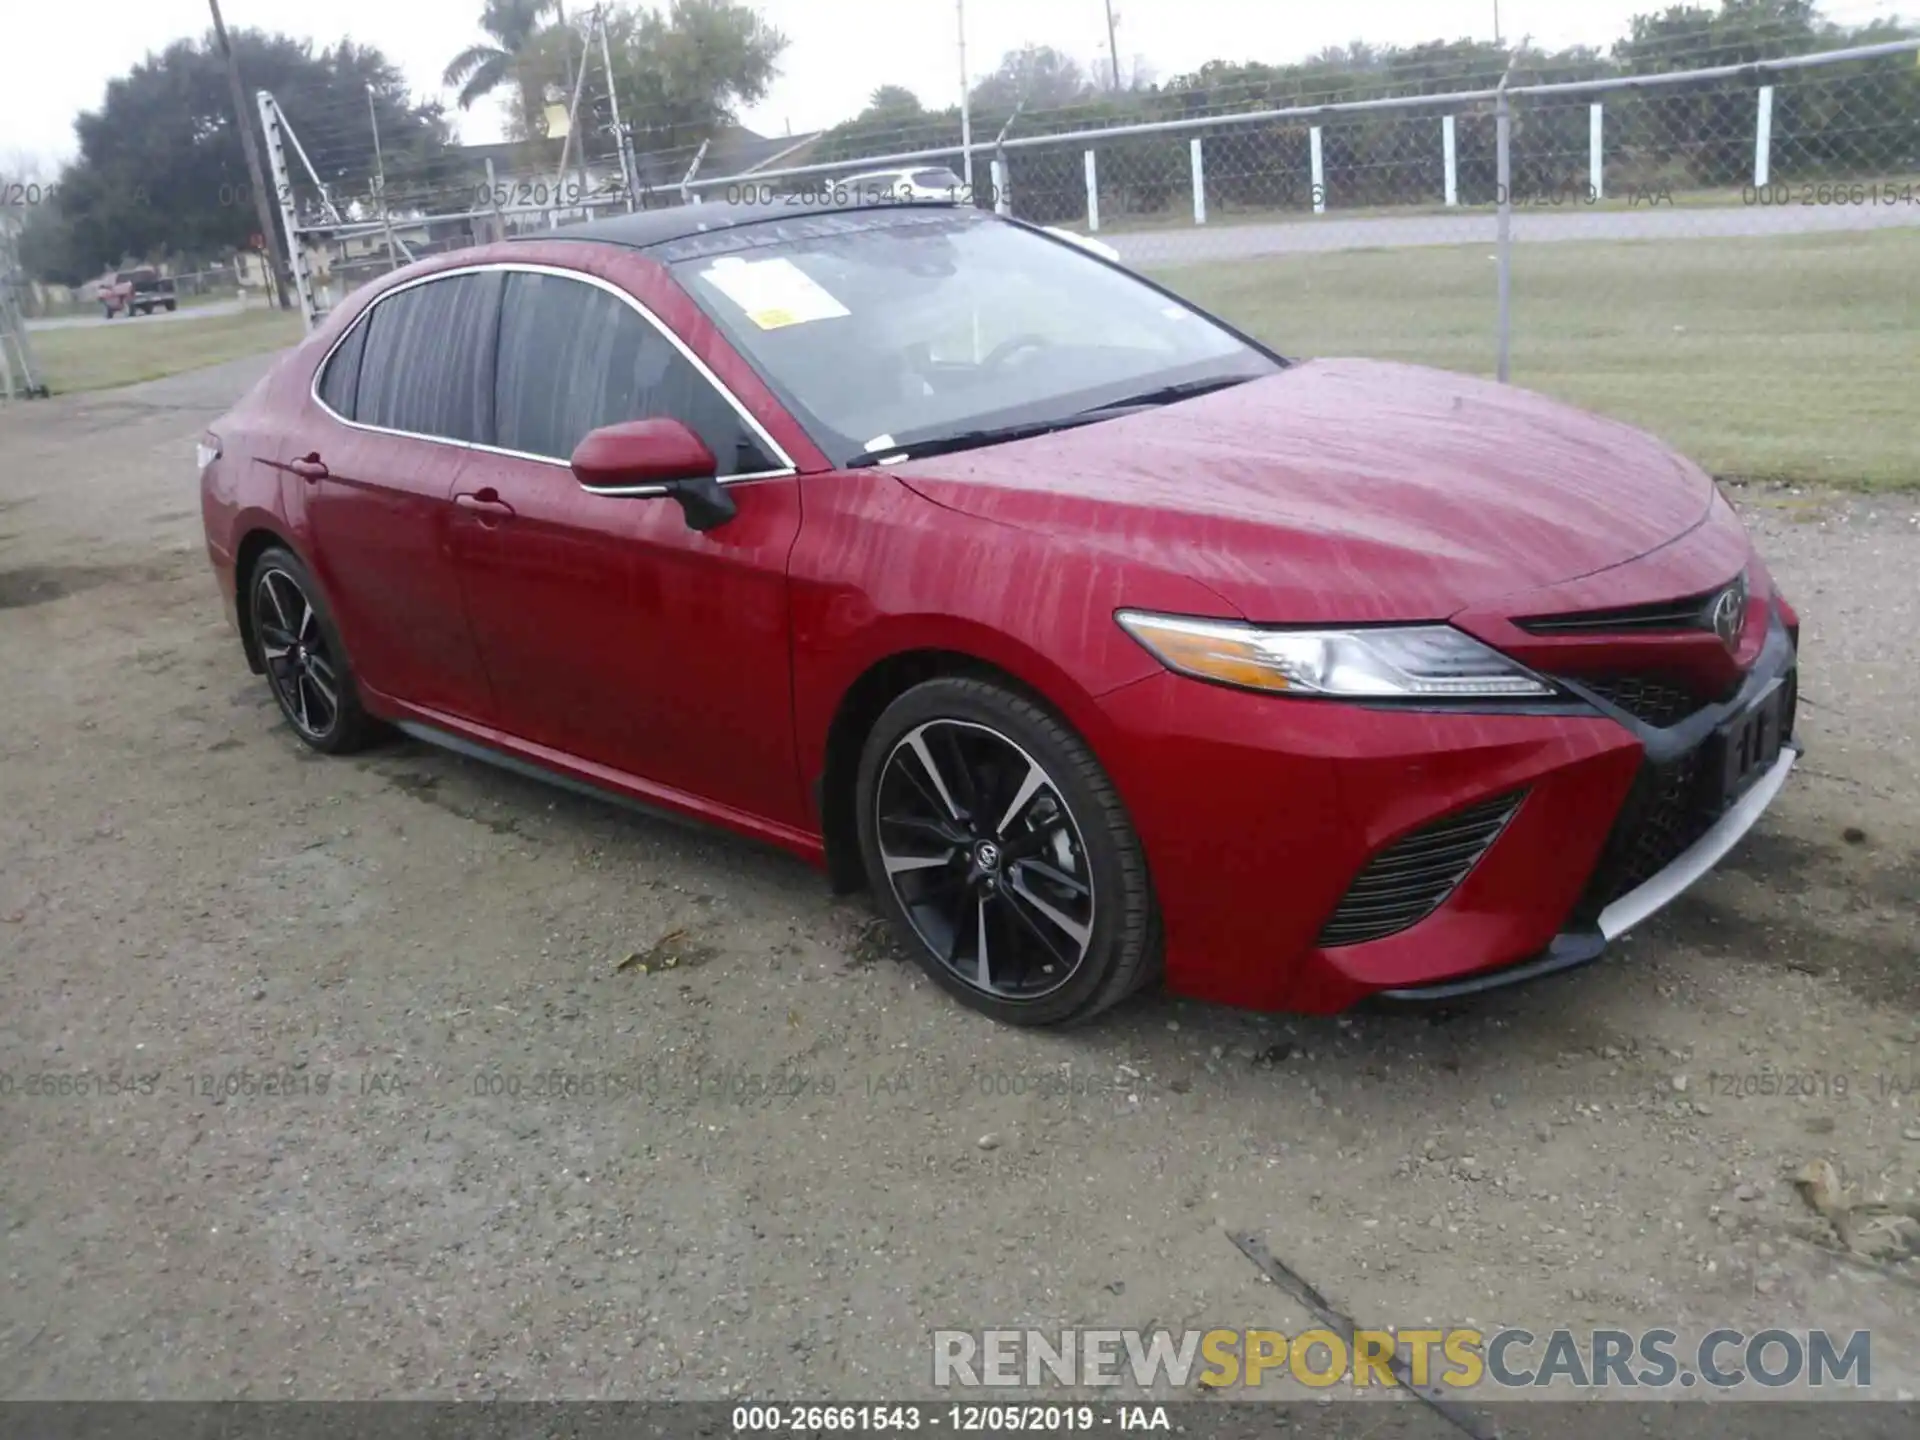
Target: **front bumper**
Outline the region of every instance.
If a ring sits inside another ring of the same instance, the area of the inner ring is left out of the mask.
[[[1513,984],[1592,962],[1615,940],[1697,882],[1758,820],[1790,774],[1798,747],[1787,748],[1724,814],[1706,817],[1656,872],[1644,875],[1619,862],[1649,785],[1702,751],[1718,727],[1796,665],[1794,638],[1778,613],[1770,617],[1765,643],[1735,694],[1663,730],[1642,724],[1598,695],[1525,713],[1421,711],[1282,700],[1160,675],[1106,695],[1100,704],[1117,732],[1101,748],[1141,835],[1161,906],[1169,987],[1180,993],[1255,1008],[1329,1013],[1367,998],[1433,1001]],[[1320,932],[1370,858],[1419,827],[1510,791],[1526,796],[1509,822],[1438,908],[1405,930],[1364,943],[1322,945]]]
[[[1588,964],[1604,955],[1607,945],[1669,904],[1709,872],[1758,821],[1782,787],[1803,749],[1797,742],[1788,741],[1772,766],[1697,840],[1659,872],[1602,908],[1593,929],[1562,932],[1541,956],[1520,964],[1427,985],[1383,990],[1375,997],[1383,1001],[1428,1002],[1457,998],[1519,984]]]

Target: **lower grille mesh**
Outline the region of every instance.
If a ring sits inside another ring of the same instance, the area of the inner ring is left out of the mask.
[[[1665,766],[1644,764],[1620,812],[1576,914],[1589,918],[1657,874],[1710,829],[1721,813],[1706,787],[1697,751]]]
[[[1701,707],[1701,701],[1692,691],[1656,675],[1625,675],[1608,677],[1574,677],[1589,689],[1647,725],[1663,729],[1676,724]]]
[[[1467,875],[1510,820],[1525,795],[1521,792],[1505,795],[1442,818],[1413,831],[1379,851],[1365,865],[1320,933],[1318,944],[1323,947],[1350,945],[1380,939],[1411,927],[1435,911]]]
[[[1710,744],[1663,764],[1644,762],[1611,829],[1599,863],[1574,914],[1590,922],[1609,904],[1658,874],[1705,834],[1725,812],[1729,799],[1720,794],[1710,767],[1718,764],[1718,752]],[[1782,705],[1782,738],[1791,740],[1795,732],[1797,705],[1797,669],[1785,672],[1786,695]]]

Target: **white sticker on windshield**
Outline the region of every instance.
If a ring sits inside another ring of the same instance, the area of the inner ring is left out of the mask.
[[[742,309],[753,324],[766,331],[798,324],[848,316],[850,311],[788,259],[778,258],[749,261],[730,256],[714,262],[701,275]]]

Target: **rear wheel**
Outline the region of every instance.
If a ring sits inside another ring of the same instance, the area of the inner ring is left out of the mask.
[[[969,1006],[1002,1021],[1027,1025],[1073,1024],[1090,1019],[1154,978],[1159,960],[1157,921],[1143,854],[1117,793],[1084,742],[1050,712],[1023,696],[983,680],[944,677],[915,686],[887,708],[867,740],[858,775],[857,809],[863,861],[876,898],[930,977]]]
[[[275,547],[262,552],[247,581],[253,633],[273,694],[286,719],[304,743],[325,754],[344,754],[363,747],[377,734],[377,722],[364,711],[359,699],[353,673],[323,597],[303,563],[285,548]]]

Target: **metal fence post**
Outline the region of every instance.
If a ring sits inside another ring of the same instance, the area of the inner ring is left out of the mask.
[[[1597,200],[1604,198],[1604,105],[1600,102],[1594,102],[1590,108],[1590,199]]]
[[[1326,209],[1326,198],[1321,127],[1313,126],[1310,130],[1310,155],[1312,208],[1315,214],[1324,214]]]
[[[489,202],[492,212],[492,239],[497,243],[506,239],[505,221],[500,209],[494,159],[490,156],[485,159],[486,182]]]
[[[990,163],[990,174],[993,191],[993,207],[996,213],[1002,216],[1011,216],[1013,212],[1009,186],[1007,162],[1003,153],[995,156]]]
[[[1100,229],[1096,152],[1090,148],[1084,152],[1084,161],[1088,227],[1090,232],[1096,232]]]
[[[1495,101],[1497,165],[1497,254],[1498,289],[1496,333],[1496,375],[1499,382],[1508,383],[1510,376],[1511,321],[1512,202],[1511,185],[1511,105],[1503,76]]]
[[[1190,140],[1190,165],[1194,224],[1204,226],[1207,218],[1203,150],[1203,140],[1197,136]]]
[[[1754,181],[1755,188],[1768,186],[1770,178],[1770,156],[1774,86],[1761,86],[1758,91],[1755,140]]]
[[[1447,207],[1456,207],[1458,203],[1456,122],[1454,115],[1445,115],[1442,120],[1443,155],[1444,165],[1444,200]]]

